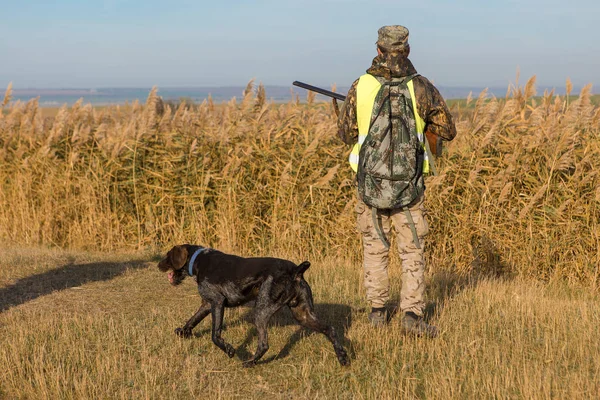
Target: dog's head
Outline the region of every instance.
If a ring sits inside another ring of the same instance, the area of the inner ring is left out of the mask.
[[[167,254],[165,258],[158,263],[159,270],[163,272],[168,272],[168,278],[170,283],[174,286],[179,285],[184,279],[187,274],[186,268],[184,268],[188,258],[188,249],[184,246],[174,246]]]

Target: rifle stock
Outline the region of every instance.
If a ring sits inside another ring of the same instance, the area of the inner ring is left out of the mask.
[[[443,140],[438,136],[426,130],[425,135],[425,136],[429,144],[431,152],[434,156],[439,157],[442,155],[443,149]]]

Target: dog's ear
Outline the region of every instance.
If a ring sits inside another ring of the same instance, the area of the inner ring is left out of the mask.
[[[184,266],[187,259],[188,254],[187,249],[183,246],[175,246],[168,252],[166,258],[159,262],[158,267],[161,271],[165,272],[171,269],[175,270],[179,270]]]

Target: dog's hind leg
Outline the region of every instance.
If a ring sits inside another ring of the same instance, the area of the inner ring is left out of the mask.
[[[255,324],[258,334],[258,342],[256,352],[252,358],[243,362],[244,367],[253,367],[259,359],[262,358],[269,348],[268,341],[268,323],[271,318],[282,306],[274,303],[269,306],[264,308],[258,308],[258,302],[257,304],[255,320]]]
[[[211,307],[210,303],[203,300],[201,306],[197,311],[186,323],[183,328],[177,328],[174,332],[180,337],[189,338],[192,334],[192,330],[210,313]]]
[[[271,298],[271,291],[273,286],[272,282],[272,278],[268,278],[261,286],[256,302],[255,309],[255,324],[258,334],[258,342],[256,352],[252,358],[243,362],[244,367],[253,367],[259,359],[266,353],[269,348],[268,341],[268,323],[271,318],[282,306],[281,304]]]
[[[227,354],[230,358],[234,356],[235,350],[232,346],[224,341],[221,336],[223,319],[224,313],[224,298],[218,301],[211,304],[212,324],[212,339],[213,343]]]
[[[340,364],[344,366],[349,364],[349,359],[345,350],[337,338],[335,330],[332,326],[328,326],[320,322],[315,313],[310,289],[304,281],[301,290],[303,293],[298,302],[294,307],[289,306],[293,316],[302,326],[324,334],[333,345],[337,357]]]

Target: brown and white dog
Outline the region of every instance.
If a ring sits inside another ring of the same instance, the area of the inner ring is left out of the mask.
[[[258,345],[254,356],[242,364],[247,367],[253,366],[268,351],[267,325],[271,317],[284,306],[289,307],[294,318],[303,326],[324,334],[333,345],[338,360],[341,365],[349,365],[349,359],[345,350],[338,340],[334,328],[321,323],[315,314],[312,293],[310,288],[302,274],[311,266],[307,260],[299,265],[287,260],[275,258],[245,258],[220,252],[216,250],[195,245],[183,244],[172,248],[158,265],[159,270],[167,273],[169,281],[172,285],[179,285],[187,275],[195,277],[202,302],[196,313],[183,326],[174,330],[179,337],[191,337],[193,328],[209,314],[212,314],[212,341],[230,357],[234,357],[235,349],[221,338],[224,307],[236,307],[255,300],[255,325],[258,332]]]

